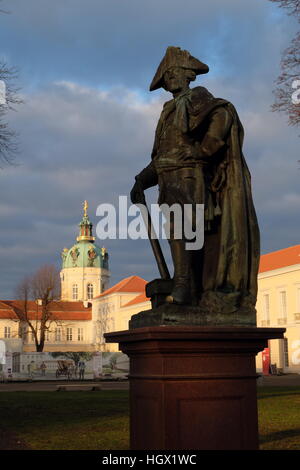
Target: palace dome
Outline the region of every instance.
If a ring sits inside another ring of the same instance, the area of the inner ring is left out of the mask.
[[[93,237],[92,230],[93,225],[90,221],[87,214],[88,203],[85,200],[84,207],[84,214],[79,226],[79,235],[77,238],[77,243],[73,245],[70,249],[64,248],[61,254],[62,258],[62,269],[67,268],[80,268],[91,267],[108,269],[108,254],[105,248],[98,247],[95,243],[95,237]]]
[[[108,254],[105,248],[101,248],[96,245],[92,241],[82,240],[74,245],[69,249],[65,248],[62,253],[62,268],[91,267],[101,268],[108,269]]]

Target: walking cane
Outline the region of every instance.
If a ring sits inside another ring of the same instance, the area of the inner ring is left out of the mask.
[[[142,214],[143,219],[147,229],[148,236],[154,255],[159,271],[161,278],[167,280],[171,278],[169,272],[164,256],[162,252],[161,247],[156,235],[152,222],[150,213],[146,203],[145,196],[142,204],[136,204],[139,208]]]

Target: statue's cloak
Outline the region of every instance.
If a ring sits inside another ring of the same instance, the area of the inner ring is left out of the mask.
[[[219,106],[225,107],[232,117],[232,123],[226,139],[221,158],[217,159],[213,171],[214,177],[210,189],[215,192],[221,212],[214,225],[214,230],[205,232],[202,286],[203,291],[201,304],[207,309],[211,310],[221,308],[230,311],[240,308],[251,309],[255,308],[257,293],[257,279],[260,255],[260,238],[258,224],[251,191],[251,176],[242,151],[244,135],[244,130],[234,106],[226,100],[211,97],[200,101],[196,98],[197,94],[208,94],[207,90],[200,87],[193,90],[196,96],[192,100],[189,115],[189,130],[195,132],[205,126],[205,122],[209,114]]]
[[[138,176],[145,189],[158,183],[158,177],[155,161],[160,138],[166,117],[171,112],[175,110],[175,121],[181,130],[195,136],[201,150],[201,142],[206,138],[211,114],[219,107],[224,107],[232,117],[232,122],[220,149],[214,154],[208,157],[210,161],[209,204],[205,207],[206,219],[206,226],[211,228],[206,230],[203,250],[194,256],[198,268],[199,277],[193,280],[195,292],[201,292],[201,299],[200,304],[203,309],[212,313],[221,312],[228,313],[244,309],[248,312],[254,311],[257,297],[257,280],[260,252],[260,241],[259,230],[251,192],[251,177],[242,150],[244,134],[243,127],[234,106],[228,101],[214,97],[203,87],[197,87],[186,92],[181,96],[166,103],[157,126],[152,155],[152,162]],[[160,201],[169,199],[160,194]],[[195,198],[195,202],[203,203]],[[165,188],[159,188],[162,193]]]

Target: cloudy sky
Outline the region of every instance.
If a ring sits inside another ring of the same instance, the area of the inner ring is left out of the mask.
[[[17,166],[5,167],[0,173],[0,298],[13,298],[16,284],[44,263],[55,263],[59,268],[61,249],[73,245],[82,213],[82,203],[86,198],[90,204],[89,215],[96,226],[96,207],[102,203],[116,203],[119,195],[128,194],[136,174],[149,162],[155,127],[163,102],[172,97],[162,90],[149,93],[149,85],[167,46],[172,45],[186,49],[210,66],[210,73],[197,79],[195,85],[205,85],[214,95],[234,102],[245,128],[244,150],[252,175],[253,193],[260,224],[263,253],[300,243],[299,140],[296,129],[288,127],[285,116],[270,113],[273,83],[279,72],[280,56],[297,30],[297,22],[267,0],[154,0],[150,2],[141,0],[5,0],[0,5],[11,13],[0,17],[0,58],[19,68],[19,83],[25,103],[9,115],[10,125],[19,132],[20,151]],[[148,241],[97,240],[109,249],[112,284],[126,276],[137,274],[149,280],[158,275]],[[149,198],[156,198],[156,190],[152,190]]]

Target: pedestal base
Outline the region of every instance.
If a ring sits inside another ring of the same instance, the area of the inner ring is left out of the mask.
[[[238,327],[252,327],[256,325],[256,312],[251,310],[244,312],[237,310],[231,313],[227,313],[215,312],[216,313],[203,312],[200,307],[190,306],[184,306],[173,304],[165,304],[156,308],[140,312],[132,316],[129,322],[129,329],[162,326],[173,326],[177,327],[184,326],[193,326],[204,327],[208,326],[213,327],[229,327],[233,328]]]
[[[233,449],[237,450],[258,448],[258,436],[255,355],[266,347],[268,339],[282,338],[285,330],[281,328],[260,328],[177,327],[159,326],[105,334],[106,341],[110,343],[118,342],[120,350],[130,357],[130,416],[131,450],[210,450]]]

